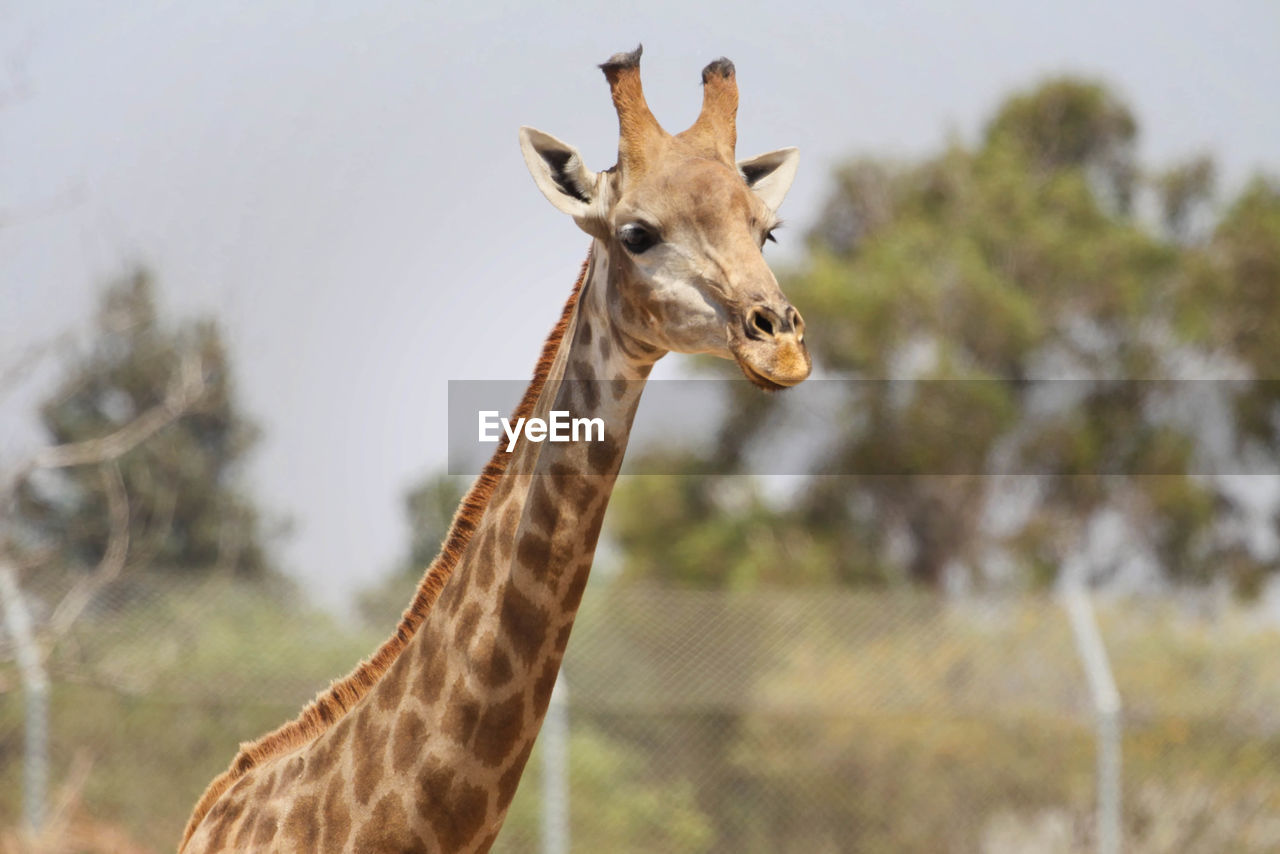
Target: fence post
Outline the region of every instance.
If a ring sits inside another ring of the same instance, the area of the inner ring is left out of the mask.
[[[569,693],[567,684],[561,671],[555,683],[541,734],[543,761],[543,783],[542,848],[543,854],[568,854],[570,845],[568,761],[569,741],[569,728],[568,715]]]
[[[12,568],[6,562],[0,561],[0,604],[14,644],[26,700],[24,767],[24,820],[31,833],[38,833],[43,825],[48,774],[48,681],[32,631],[30,616]]]
[[[1064,599],[1069,617],[1077,652],[1083,665],[1090,691],[1097,726],[1097,849],[1100,854],[1119,854],[1121,843],[1121,767],[1122,753],[1121,700],[1099,630],[1090,595],[1078,584],[1067,587]]]

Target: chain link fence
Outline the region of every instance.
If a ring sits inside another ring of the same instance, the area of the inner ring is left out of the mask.
[[[560,707],[534,752],[497,851],[722,852],[1082,852],[1098,850],[1097,736],[1090,692],[1065,608],[1053,597],[958,599],[891,593],[704,592],[600,586],[589,589],[565,659]],[[113,584],[56,640],[39,632],[65,587],[26,580],[24,590],[49,680],[48,759],[50,782],[39,845],[22,833],[26,705],[8,621],[0,645],[0,851],[169,851],[202,787],[229,762],[237,746],[293,716],[304,701],[374,648],[384,631],[363,630],[220,579],[194,584],[140,580]],[[1135,852],[1280,851],[1280,628],[1239,605],[1119,599],[1097,606],[1100,629],[1123,702],[1120,847]]]

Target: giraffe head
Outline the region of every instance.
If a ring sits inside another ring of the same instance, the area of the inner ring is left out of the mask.
[[[556,208],[571,215],[578,225],[603,244],[610,262],[608,305],[614,322],[622,332],[660,352],[705,353],[735,360],[750,381],[769,390],[795,385],[807,378],[811,368],[801,315],[785,298],[761,251],[779,222],[776,212],[792,182],[798,163],[798,150],[787,148],[735,162],[737,89],[733,64],[722,57],[703,69],[703,108],[692,127],[674,136],[662,129],[648,108],[641,88],[638,50],[616,55],[601,66],[610,86],[621,130],[617,166],[599,173],[588,170],[576,148],[528,126],[519,131],[523,155],[538,186]]]

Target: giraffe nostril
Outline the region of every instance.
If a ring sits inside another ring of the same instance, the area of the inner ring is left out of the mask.
[[[794,332],[798,341],[803,342],[805,328],[803,319],[797,310],[793,307],[789,307],[787,313],[787,318],[790,326]]]
[[[788,330],[788,322],[777,312],[763,305],[757,305],[749,309],[744,319],[744,325],[747,336],[756,340],[769,340],[774,339]]]
[[[788,334],[802,335],[803,322],[794,308],[784,303],[776,310],[763,304],[754,306],[748,310],[744,319],[744,326],[747,336],[756,340],[772,340]]]

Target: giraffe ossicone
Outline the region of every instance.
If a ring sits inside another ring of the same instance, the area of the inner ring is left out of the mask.
[[[769,391],[796,385],[811,372],[802,319],[783,295],[761,252],[799,162],[794,148],[735,162],[737,87],[734,65],[721,57],[703,69],[703,107],[693,126],[672,136],[656,121],[643,98],[637,49],[603,63],[619,122],[618,164],[607,170],[591,172],[575,148],[531,127],[520,129],[520,149],[539,189],[593,239],[588,259],[542,351],[531,381],[512,418],[546,420],[563,411],[606,424],[601,441],[546,443],[519,438],[509,453],[500,445],[465,497],[441,548],[392,636],[368,659],[317,697],[295,720],[240,749],[228,770],[213,781],[196,805],[179,852],[484,852],[493,846],[545,713],[588,576],[603,519],[644,384],[654,363],[668,352],[705,353],[735,360],[748,380]]]

